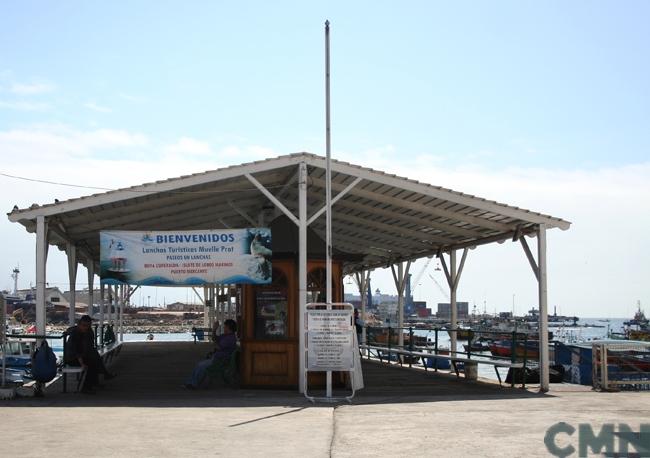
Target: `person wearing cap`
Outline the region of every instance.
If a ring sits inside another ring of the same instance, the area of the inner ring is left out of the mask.
[[[101,357],[95,347],[95,341],[94,334],[91,328],[92,318],[88,315],[83,315],[78,321],[77,325],[67,329],[66,333],[68,336],[65,346],[65,364],[72,366],[78,366],[86,368],[86,376],[82,392],[88,393],[92,393],[95,387],[99,382],[99,374],[104,374],[104,380],[109,380],[116,375],[109,372],[104,365]]]

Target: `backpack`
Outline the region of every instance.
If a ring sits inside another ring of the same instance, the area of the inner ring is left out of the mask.
[[[57,360],[56,356],[48,344],[46,340],[43,340],[39,348],[35,352],[32,359],[32,366],[31,370],[33,379],[39,382],[45,383],[54,379],[57,373]]]

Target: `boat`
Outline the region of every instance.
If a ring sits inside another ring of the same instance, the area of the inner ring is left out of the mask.
[[[519,358],[535,359],[539,358],[539,341],[529,341],[525,342],[515,342],[515,356]],[[495,340],[489,344],[489,349],[493,356],[508,357],[512,357],[513,344],[512,340]]]
[[[465,344],[463,345],[466,352],[485,352],[490,351],[490,347],[488,343],[484,341],[480,340],[471,343],[471,345],[469,344]]]

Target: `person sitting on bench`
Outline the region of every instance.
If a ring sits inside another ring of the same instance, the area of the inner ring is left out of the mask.
[[[65,364],[72,366],[78,366],[86,369],[86,376],[82,392],[88,393],[92,393],[95,386],[99,384],[99,374],[104,374],[104,380],[109,380],[116,375],[109,372],[104,365],[101,357],[95,347],[94,342],[94,334],[91,328],[92,318],[87,315],[83,315],[79,320],[76,326],[71,327],[66,330],[68,337],[65,346]]]
[[[215,351],[206,359],[196,364],[190,377],[183,386],[188,389],[194,389],[199,387],[205,378],[208,368],[214,364],[227,364],[232,354],[236,350],[237,339],[236,334],[237,328],[236,321],[229,319],[224,322],[224,333],[220,335],[216,335],[216,330],[220,324],[217,322],[215,323],[213,332],[215,345]]]

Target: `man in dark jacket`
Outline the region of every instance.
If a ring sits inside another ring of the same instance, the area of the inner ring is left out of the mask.
[[[65,346],[65,361],[66,365],[85,367],[87,372],[82,392],[92,393],[94,386],[98,384],[99,380],[98,378],[99,374],[103,374],[105,380],[112,379],[115,375],[107,371],[100,356],[95,347],[94,334],[91,328],[91,318],[87,315],[83,315],[79,320],[77,325],[70,328],[65,332],[68,336]]]

